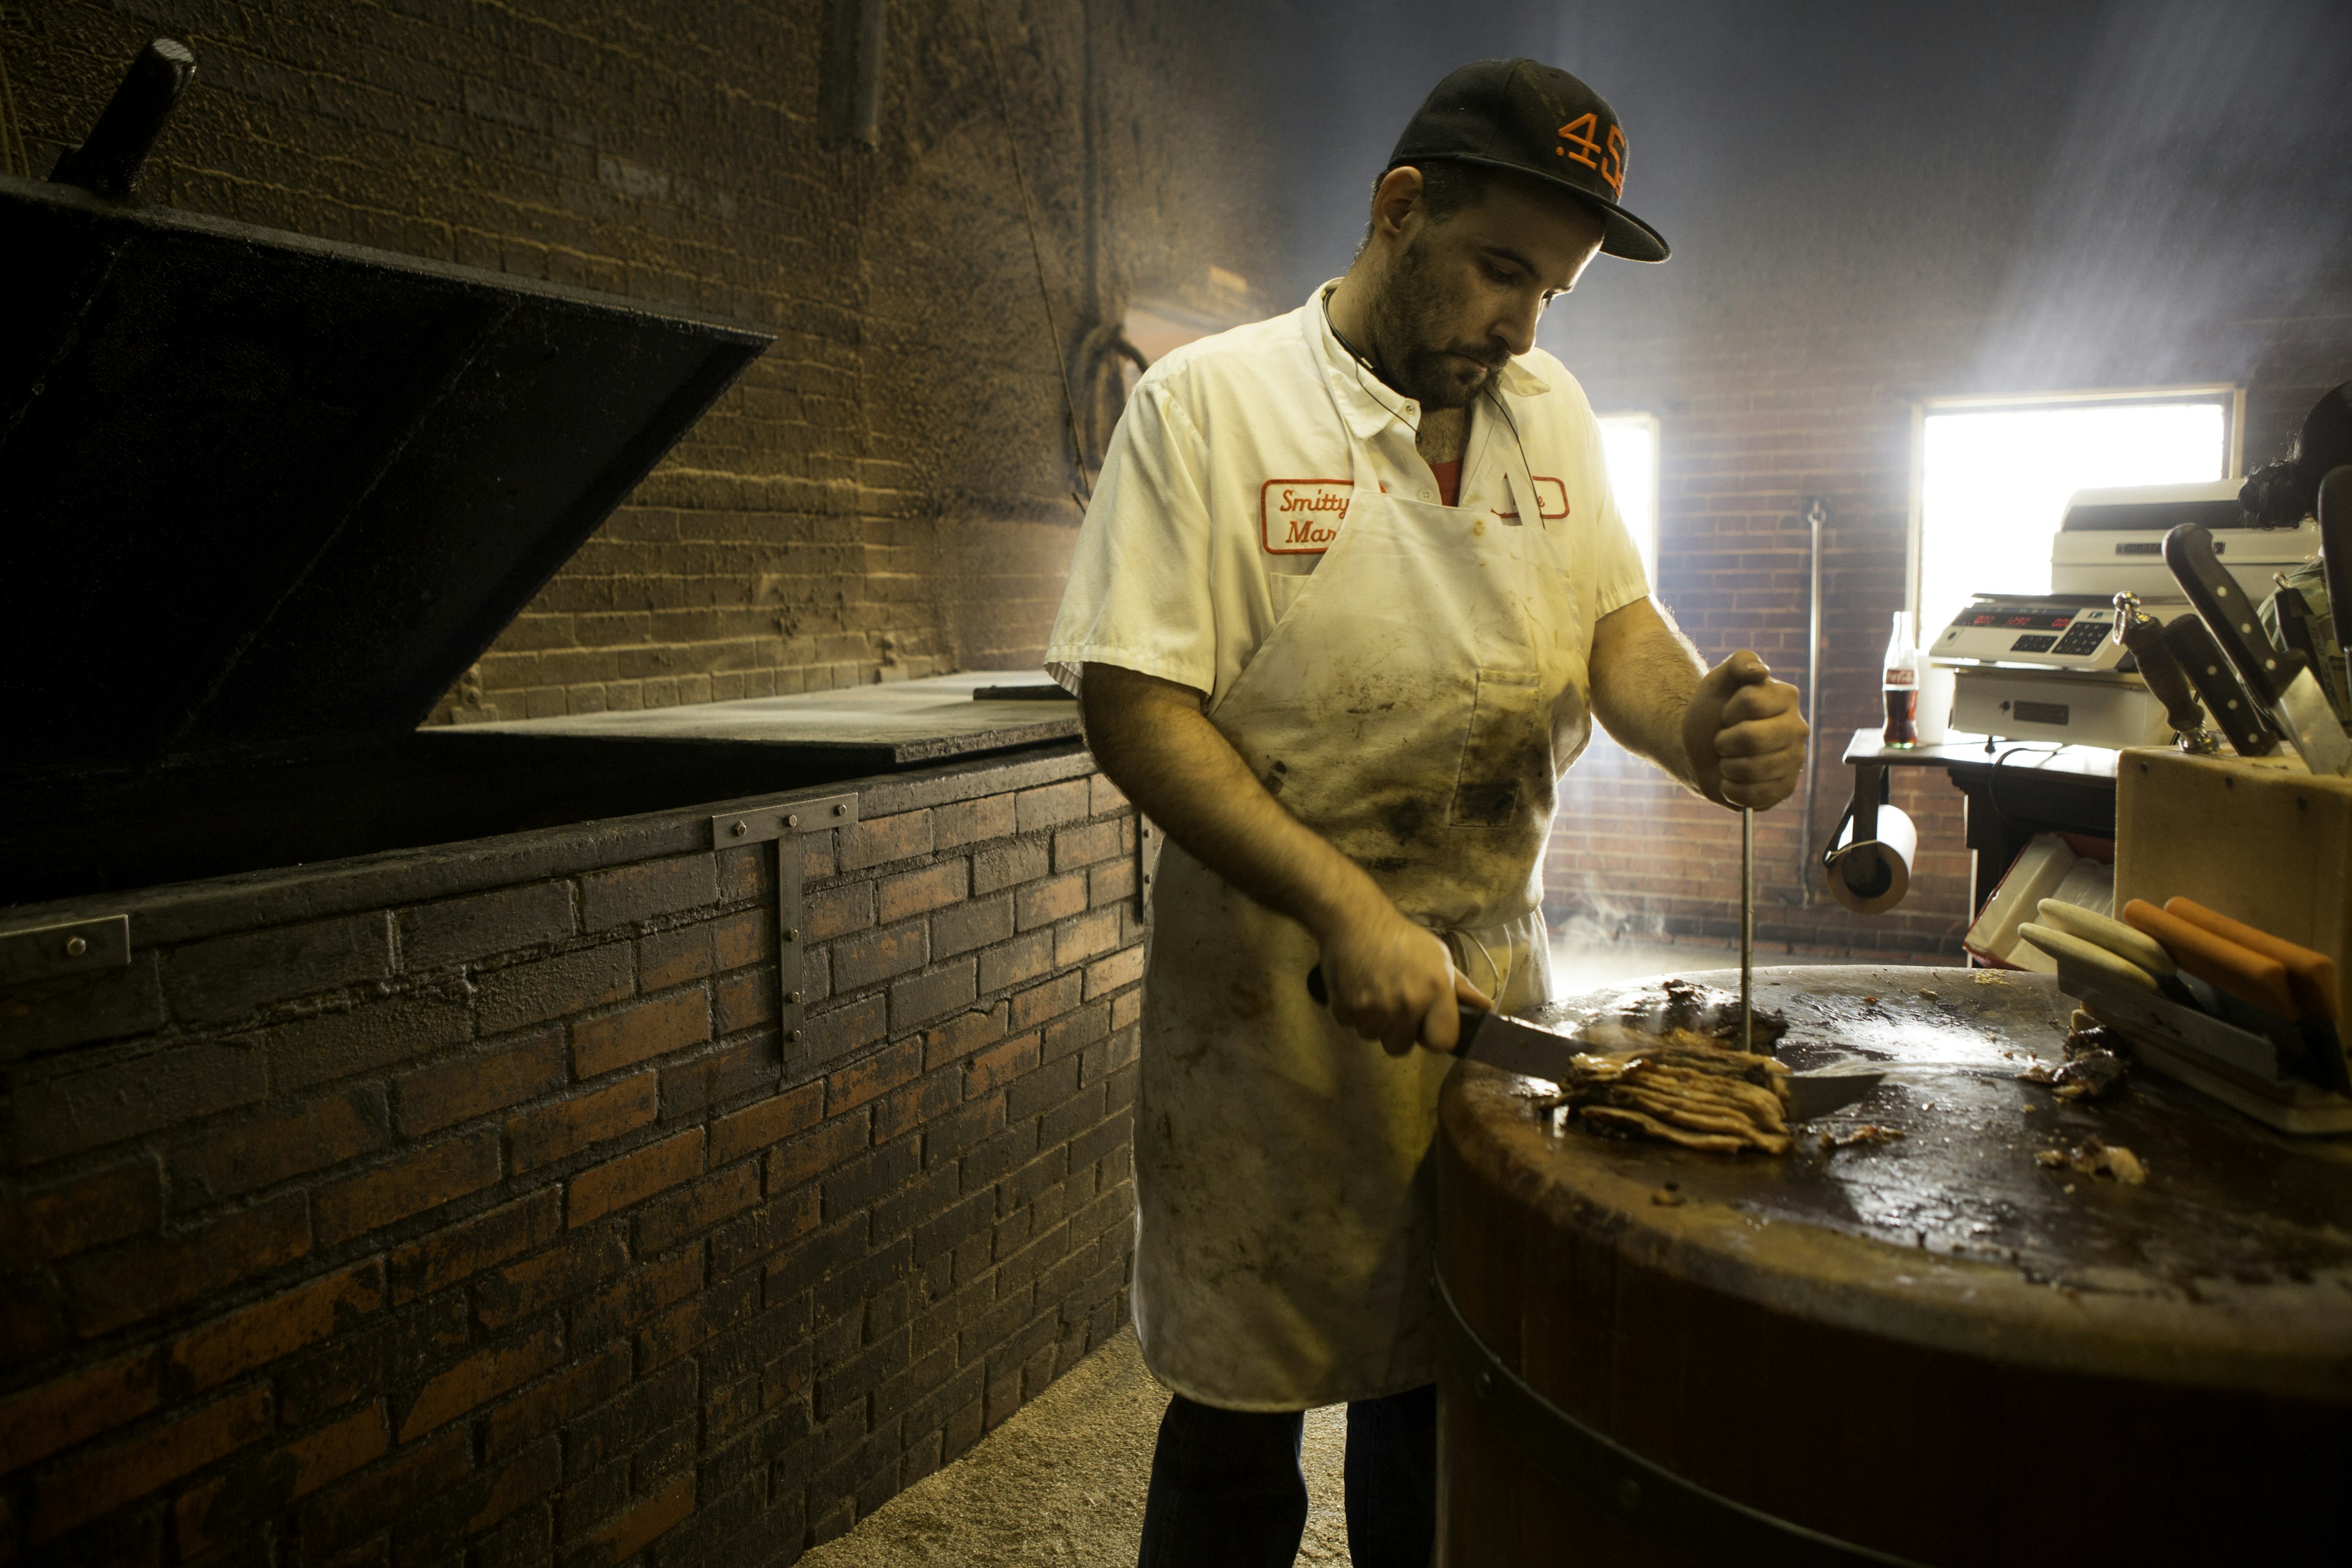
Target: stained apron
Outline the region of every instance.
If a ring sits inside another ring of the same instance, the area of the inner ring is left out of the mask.
[[[1133,1310],[1147,1366],[1186,1397],[1227,1409],[1286,1411],[1400,1392],[1433,1380],[1431,1157],[1439,1089],[1454,1059],[1420,1047],[1400,1058],[1337,1023],[1304,986],[1319,950],[1306,927],[1255,902],[1172,844],[1155,879],[1145,984],[1134,1149],[1139,1230]],[[1462,971],[1507,1011],[1547,999],[1549,964],[1538,898],[1556,778],[1588,739],[1591,590],[1570,574],[1566,526],[1545,523],[1524,466],[1508,474],[1517,518],[1384,495],[1366,445],[1354,441],[1354,484],[1339,535],[1210,718],[1279,802],[1365,869],[1407,916],[1444,935]]]

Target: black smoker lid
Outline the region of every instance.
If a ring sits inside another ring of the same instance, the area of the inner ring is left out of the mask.
[[[409,731],[772,337],[766,333],[604,296],[163,209],[120,205],[68,185],[0,177],[0,250],[17,279],[0,321],[0,744],[21,765],[131,763],[271,742]]]

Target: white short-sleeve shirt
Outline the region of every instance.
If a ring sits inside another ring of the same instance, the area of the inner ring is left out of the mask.
[[[1092,661],[1134,669],[1204,691],[1213,712],[1344,525],[1360,447],[1385,491],[1436,502],[1437,480],[1413,446],[1421,408],[1378,381],[1337,341],[1324,310],[1328,283],[1297,311],[1196,341],[1164,356],[1139,381],[1115,432],[1084,521],[1046,658],[1049,673],[1075,692],[1080,666]],[[1598,426],[1582,388],[1553,356],[1538,349],[1509,362],[1496,380],[1507,421],[1483,397],[1474,407],[1456,504],[1517,519],[1506,463],[1522,446],[1545,527],[1564,530],[1570,571],[1590,575],[1596,618],[1648,594],[1640,558],[1611,495]]]

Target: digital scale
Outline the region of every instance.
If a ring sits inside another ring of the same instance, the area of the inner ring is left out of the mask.
[[[2240,480],[2205,484],[2082,490],[2073,495],[2052,547],[2052,594],[1978,595],[1946,626],[1927,650],[1931,663],[1955,669],[1952,729],[1997,738],[2111,747],[2169,744],[2174,736],[2163,707],[2137,675],[2137,660],[2114,638],[2116,593],[2135,593],[2146,613],[2166,623],[2193,613],[2162,561],[2162,538],[2179,522],[2199,522],[2213,531],[2217,552],[2254,604],[2273,591],[2273,577],[2318,553],[2316,522],[2288,529],[2246,530],[2237,497]]]

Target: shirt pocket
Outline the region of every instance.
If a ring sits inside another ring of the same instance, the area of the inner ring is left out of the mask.
[[[1505,828],[1549,818],[1554,784],[1551,707],[1537,671],[1478,668],[1473,707],[1457,768],[1456,785],[1449,811],[1449,826],[1469,828]]]

